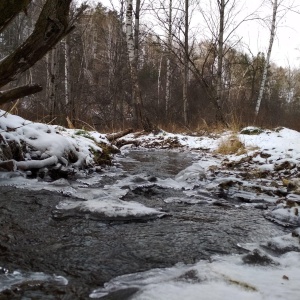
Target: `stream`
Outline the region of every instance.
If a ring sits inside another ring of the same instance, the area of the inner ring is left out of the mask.
[[[198,198],[212,198],[212,202],[199,201],[189,202],[180,200],[188,198],[183,188],[176,188],[159,184],[160,180],[172,179],[181,171],[198,159],[198,155],[185,152],[141,150],[130,151],[116,159],[116,165],[112,171],[88,175],[88,179],[77,179],[66,188],[76,190],[78,194],[91,193],[100,195],[105,192],[113,196],[113,189],[118,181],[120,191],[125,191],[121,199],[125,201],[134,201],[151,208],[159,209],[163,213],[160,217],[144,218],[104,218],[87,213],[79,213],[75,210],[57,211],[57,204],[66,201],[78,201],[73,194],[42,189],[30,190],[23,186],[19,188],[8,186],[0,186],[0,299],[88,299],[92,290],[98,288],[116,276],[150,270],[156,268],[171,267],[178,263],[192,264],[202,259],[208,260],[214,254],[239,254],[245,251],[236,245],[240,243],[258,242],[270,237],[285,234],[288,230],[270,222],[263,217],[263,210],[240,205],[239,200],[220,201],[218,193],[206,193],[202,188],[197,192]],[[126,290],[117,294],[105,296],[105,299],[127,299],[136,291]],[[58,189],[64,187],[63,180]],[[120,188],[120,182],[125,184]]]

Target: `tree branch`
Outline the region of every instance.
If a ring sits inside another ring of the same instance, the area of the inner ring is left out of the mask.
[[[17,75],[27,70],[43,57],[48,51],[70,31],[69,22],[69,12],[71,0],[47,0],[36,23],[34,31],[22,45],[18,47],[15,51],[4,59],[0,64],[0,87],[5,85],[11,81],[14,80]]]
[[[25,85],[27,86],[23,86],[19,87],[4,91],[0,91],[0,105],[13,101],[38,92],[42,91],[42,87],[39,85]]]
[[[1,11],[0,18],[0,33],[4,30],[11,21],[22,11],[26,12],[26,8],[32,0],[1,0],[0,3],[0,13]]]

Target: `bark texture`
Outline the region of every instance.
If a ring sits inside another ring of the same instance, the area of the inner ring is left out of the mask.
[[[11,54],[4,59],[0,64],[0,87],[1,87],[14,80],[18,74],[22,73],[31,67],[38,61],[59,41],[71,30],[69,23],[69,11],[71,0],[47,0],[38,19],[33,32],[24,43],[20,46]],[[14,4],[9,2],[9,7]],[[16,2],[14,1],[7,1],[10,2]]]
[[[0,105],[13,101],[38,92],[42,91],[42,87],[39,85],[26,85],[28,86],[23,86],[8,90],[1,92],[0,93]]]
[[[22,11],[26,12],[26,7],[33,1],[31,0],[1,0],[0,3],[0,33],[4,30],[11,21]]]
[[[276,27],[276,20],[278,8],[279,4],[278,5],[278,0],[274,0],[273,5],[272,21],[271,25],[270,34],[269,44],[268,48],[267,55],[264,65],[263,74],[260,88],[255,110],[255,118],[256,118],[259,112],[262,99],[264,94],[266,81],[267,77],[268,68],[269,68],[271,54],[275,35]]]
[[[133,92],[134,112],[134,124],[135,130],[141,125],[146,132],[149,132],[153,130],[153,127],[151,123],[148,118],[144,116],[143,112],[141,92],[138,80],[138,75],[137,71],[139,43],[138,44],[139,26],[139,17],[140,1],[138,0],[137,2],[135,14],[135,26],[134,30],[135,38],[133,34],[132,16],[133,12],[133,0],[127,0],[126,19],[126,34],[127,48],[129,60],[131,74],[132,88]]]

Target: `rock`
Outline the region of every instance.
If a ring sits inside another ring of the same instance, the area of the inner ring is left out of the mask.
[[[278,263],[276,262],[267,255],[265,254],[261,251],[257,249],[255,249],[248,254],[242,257],[242,259],[245,264],[258,265],[266,266],[269,265],[278,265]]]
[[[198,274],[197,270],[192,269],[188,271],[183,274],[177,278],[177,280],[182,281],[195,282],[193,283],[200,282],[199,274]]]
[[[295,234],[299,234],[300,232],[296,230],[291,234],[289,234],[282,236],[272,238],[267,241],[260,244],[260,246],[269,251],[276,254],[277,255],[281,255],[291,251],[300,252],[300,241],[299,236],[295,236]]]
[[[254,205],[254,208],[259,209],[265,210],[268,209],[268,205],[263,203],[258,203]]]
[[[300,226],[300,218],[297,214],[298,209],[295,207],[289,208],[285,208],[280,206],[271,211],[267,211],[264,215],[265,218],[278,224],[286,227],[293,226]]]
[[[261,152],[260,155],[262,158],[268,158],[272,156],[271,154],[265,152]]]
[[[274,170],[278,172],[278,171],[285,170],[290,170],[296,167],[296,164],[293,162],[289,160],[283,160],[285,161],[281,161],[274,164]]]
[[[240,134],[251,135],[258,135],[264,131],[260,128],[258,127],[254,127],[250,126],[248,127],[247,127],[241,130],[240,133]]]
[[[300,238],[300,232],[300,227],[298,228],[297,228],[294,230],[293,230],[291,234],[292,234],[292,237],[296,237]],[[299,243],[300,241],[300,240],[299,238]]]

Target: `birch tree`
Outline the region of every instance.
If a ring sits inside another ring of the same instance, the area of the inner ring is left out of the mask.
[[[165,105],[166,117],[168,117],[169,111],[169,105],[171,97],[171,64],[172,44],[172,40],[173,42],[172,33],[172,25],[173,19],[172,21],[173,16],[172,12],[173,10],[173,1],[169,0],[169,4],[168,27],[168,33],[167,52],[167,64],[166,69],[167,67],[166,74],[166,86]]]
[[[223,73],[223,69],[224,47],[224,38],[225,16],[225,10],[227,3],[228,5],[229,0],[218,0],[219,18],[220,16],[219,27],[218,39],[217,58],[217,84],[216,88],[217,92],[216,93],[216,121],[218,122],[225,123],[225,122],[222,111],[221,105],[223,101],[223,82],[222,77]]]
[[[270,32],[270,36],[267,54],[264,65],[262,79],[259,91],[258,99],[257,100],[255,110],[255,118],[257,117],[260,109],[262,99],[265,91],[265,87],[266,83],[268,70],[270,62],[271,54],[274,40],[276,31],[276,23],[277,15],[279,4],[277,0],[274,0],[273,4],[271,5],[273,6],[272,17]]]
[[[133,30],[133,0],[127,0],[126,17],[126,36],[128,55],[130,67],[132,85],[134,108],[134,125],[137,129],[141,124],[145,131],[152,131],[152,126],[148,118],[144,116],[142,105],[141,91],[138,80],[138,66],[139,42],[138,38],[139,34],[139,27],[140,5],[140,0],[137,0],[136,4],[135,17],[135,22],[134,33]]]
[[[183,110],[184,122],[186,126],[188,123],[188,115],[187,111],[188,107],[188,86],[189,60],[189,0],[185,0],[185,22],[184,27],[185,25],[184,34],[184,67],[183,65],[184,70],[183,77]]]

